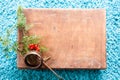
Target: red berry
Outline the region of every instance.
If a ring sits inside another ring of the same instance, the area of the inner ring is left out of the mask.
[[[30,44],[29,47],[30,50],[34,50],[39,51],[40,49],[38,44]]]

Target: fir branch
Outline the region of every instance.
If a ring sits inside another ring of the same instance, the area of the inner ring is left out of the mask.
[[[40,45],[40,41],[41,37],[39,36],[33,35],[29,36],[31,35],[26,35],[28,34],[28,30],[33,26],[26,23],[26,18],[23,12],[23,8],[20,6],[19,5],[17,12],[17,23],[12,27],[7,29],[6,31],[6,35],[3,36],[5,37],[0,37],[0,42],[4,48],[3,51],[6,53],[8,53],[12,50],[17,52],[18,50],[21,54],[25,54],[30,50],[28,48],[29,44],[39,44],[40,49],[40,53],[42,53],[48,50],[46,47]],[[18,42],[16,42],[12,43],[9,38],[11,35],[11,31],[14,31],[12,30],[17,28],[17,29],[21,29],[23,34],[23,37],[21,41],[22,45],[23,45],[22,48],[19,47],[18,44],[19,46]]]
[[[20,6],[19,5],[17,12],[17,28],[25,28],[26,26],[26,19],[23,13],[23,8]]]

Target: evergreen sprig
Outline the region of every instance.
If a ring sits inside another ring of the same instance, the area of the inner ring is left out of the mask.
[[[0,36],[0,42],[2,45],[1,44],[2,50],[5,54],[7,58],[8,57],[10,56],[8,54],[13,50],[14,51],[18,51],[16,50],[18,45],[17,46],[17,42],[14,42],[10,40],[11,38],[10,37],[12,34],[11,30],[12,32],[14,28],[15,29],[14,27],[10,27],[12,28],[8,28],[2,36]]]
[[[26,19],[23,13],[23,8],[20,6],[19,5],[17,12],[17,28],[25,28],[26,26]]]
[[[23,47],[21,51],[22,54],[25,54],[29,51],[28,46],[28,45],[33,44],[40,44],[40,38],[39,36],[34,35],[30,36],[32,35],[25,35],[29,32],[28,31],[32,26],[33,25],[29,25],[26,23],[26,19],[25,16],[23,12],[23,8],[20,6],[19,5],[17,12],[17,28],[20,29],[22,28],[23,30],[23,36],[22,41]],[[40,47],[40,53],[42,53],[48,50],[45,46],[40,46],[42,45],[38,46]]]
[[[40,39],[41,37],[34,35],[26,35],[28,34],[28,30],[32,27],[31,25],[26,23],[26,18],[23,12],[23,8],[20,6],[19,5],[17,12],[17,21],[16,25],[6,30],[6,35],[3,36],[5,37],[0,36],[0,42],[4,48],[3,50],[5,53],[9,53],[12,49],[13,50],[22,54],[23,55],[27,53],[29,51],[28,46],[30,44],[39,44],[40,49],[40,53],[42,53],[48,50],[45,46],[40,45]],[[11,33],[11,31],[14,31],[10,29],[16,29],[14,28],[21,29],[22,30],[23,36],[21,42],[23,46],[22,45],[22,49],[17,45],[19,45],[18,42],[11,43],[10,39]]]

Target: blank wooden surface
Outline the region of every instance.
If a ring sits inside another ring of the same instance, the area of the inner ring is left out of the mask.
[[[46,63],[49,65],[53,68],[62,69],[79,69],[83,68],[88,69],[102,69],[106,68],[106,28],[105,30],[106,24],[106,13],[104,9],[24,9],[24,13],[26,17],[27,21],[28,24],[32,24],[34,26],[30,29],[29,34],[41,35],[43,38],[41,43],[49,48],[49,50],[48,52],[43,54],[44,57],[49,56],[51,56],[51,59]],[[23,57],[19,55],[18,55],[18,68],[29,68],[24,64]]]

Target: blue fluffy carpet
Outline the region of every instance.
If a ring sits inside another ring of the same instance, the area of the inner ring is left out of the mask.
[[[107,40],[106,44],[107,58],[107,69],[105,70],[57,70],[55,71],[67,80],[120,80],[120,0],[84,0],[86,1],[80,0],[82,1],[78,0],[0,0],[0,36],[4,36],[6,29],[9,28],[16,23],[16,12],[18,5],[20,5],[27,8],[105,8],[107,16],[106,17],[106,24]],[[7,58],[6,59],[4,52],[2,52],[3,47],[0,44],[0,80],[56,80],[57,78],[48,70],[21,70],[17,69],[16,62],[16,53],[12,51],[8,54],[11,57]],[[11,42],[16,41],[17,35],[17,30],[13,30],[11,34],[10,38]]]

